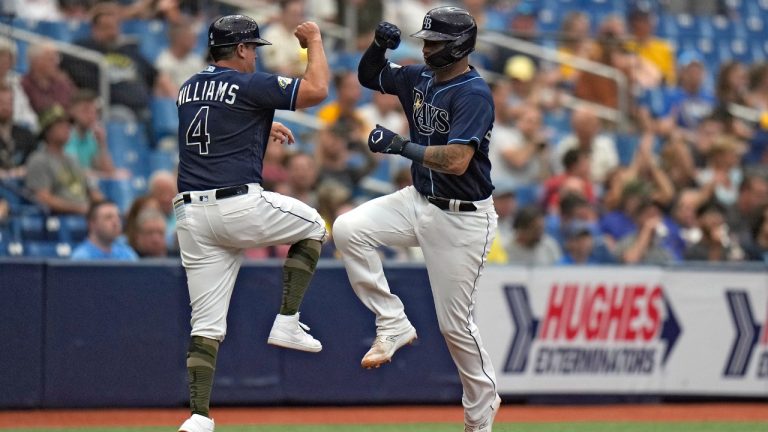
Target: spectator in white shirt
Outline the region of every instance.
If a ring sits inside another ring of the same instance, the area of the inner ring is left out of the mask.
[[[592,180],[596,183],[602,183],[609,172],[619,165],[619,159],[615,141],[609,136],[602,132],[602,128],[600,120],[592,111],[586,108],[581,108],[573,112],[571,120],[572,132],[561,140],[556,149],[554,162],[557,172],[563,172],[562,157],[567,151],[574,148],[578,148],[591,154],[591,163],[590,167]]]
[[[195,50],[197,36],[194,31],[191,23],[178,23],[171,25],[168,32],[169,42],[169,46],[161,52],[156,61],[156,68],[161,71],[166,73],[177,89],[191,76],[196,73],[201,71],[206,65],[203,56]]]

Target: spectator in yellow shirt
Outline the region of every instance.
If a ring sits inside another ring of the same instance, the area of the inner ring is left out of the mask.
[[[676,70],[674,49],[668,41],[654,36],[656,17],[649,2],[645,0],[639,0],[630,7],[627,18],[632,39],[628,41],[626,46],[629,51],[648,61],[657,67],[662,74],[667,86],[676,84]]]

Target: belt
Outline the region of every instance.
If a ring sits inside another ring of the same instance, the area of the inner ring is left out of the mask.
[[[231,197],[241,195],[247,194],[249,190],[248,185],[237,185],[239,186],[234,186],[218,189],[215,190],[215,196],[217,200]],[[182,193],[182,199],[185,204],[190,204],[192,201],[190,193]]]
[[[476,205],[472,202],[429,196],[426,198],[429,202],[442,210],[458,211],[463,212],[469,212],[476,211],[477,209]]]

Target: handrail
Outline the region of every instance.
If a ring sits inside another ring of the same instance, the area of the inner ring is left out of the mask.
[[[625,76],[618,69],[590,60],[567,53],[563,53],[549,47],[543,46],[521,39],[507,36],[493,32],[484,32],[477,35],[479,40],[491,44],[508,48],[535,57],[540,58],[553,63],[564,64],[578,70],[584,71],[613,80],[617,83],[618,91],[618,122],[619,130],[627,131],[627,116],[629,104],[627,93],[628,82]],[[607,108],[602,112],[607,112]]]
[[[108,65],[104,55],[97,51],[74,45],[41,35],[0,22],[0,35],[6,35],[12,39],[16,38],[32,44],[50,43],[60,52],[96,64],[99,69],[99,92],[103,102],[103,108],[104,118],[108,118],[108,112],[110,105],[110,92],[108,74]]]

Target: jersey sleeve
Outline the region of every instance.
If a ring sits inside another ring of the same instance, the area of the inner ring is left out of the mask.
[[[378,78],[378,88],[375,89],[387,94],[398,95],[403,92],[409,92],[423,67],[404,66],[388,61],[379,73]]]
[[[296,109],[296,101],[301,79],[257,72],[252,75],[248,83],[247,93],[250,101],[255,107],[270,109],[288,110],[292,111]]]
[[[451,125],[447,144],[462,144],[473,145],[477,147],[491,130],[494,119],[494,108],[492,102],[488,97],[475,93],[469,93],[465,94],[461,94],[452,101],[452,112]]]

